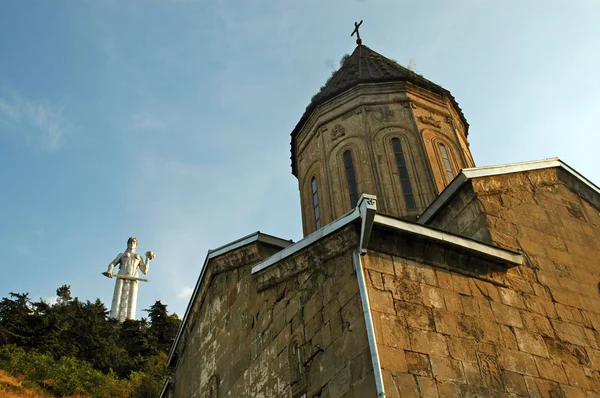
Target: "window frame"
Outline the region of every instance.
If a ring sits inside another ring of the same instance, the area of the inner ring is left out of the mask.
[[[348,149],[343,152],[342,156],[342,160],[344,164],[344,168],[346,176],[346,180],[351,208],[357,207],[359,197],[358,194],[358,182],[356,176],[356,172],[354,164],[354,158],[350,149]]]
[[[442,162],[443,169],[447,178],[449,184],[456,176],[452,164],[449,151],[445,144],[441,142],[437,142],[439,152]]]
[[[318,191],[318,185],[317,181],[316,176],[312,176],[310,185],[311,187],[311,193],[313,208],[313,213],[315,225],[315,230],[321,229],[321,219],[322,221],[321,212],[321,208],[319,200]]]
[[[392,137],[390,141],[394,162],[400,183],[400,187],[407,210],[416,210],[417,208],[416,200],[410,179],[410,175],[404,150],[400,138],[396,137]],[[403,178],[403,169],[406,178]]]

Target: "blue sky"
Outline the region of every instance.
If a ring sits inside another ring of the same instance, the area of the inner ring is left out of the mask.
[[[275,1],[181,0],[3,0],[0,15],[0,251],[0,298],[11,292],[29,292],[32,298],[50,298],[61,284],[69,284],[75,297],[110,302],[114,283],[100,275],[133,235],[140,239],[139,251],[154,250],[157,255],[150,268],[151,283],[139,286],[138,314],[158,299],[182,316],[208,250],[258,230],[296,241],[302,236],[296,179],[290,174],[289,135],[309,101],[345,54],[354,51],[353,21],[364,19],[360,34],[367,46],[406,66],[411,59],[418,73],[452,91],[471,125],[469,139],[477,166],[558,157],[599,185],[600,50],[599,1],[521,1],[279,0]]]

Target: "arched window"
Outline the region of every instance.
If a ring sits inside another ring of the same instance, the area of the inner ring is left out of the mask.
[[[311,181],[312,195],[313,201],[313,205],[316,229],[320,229],[321,225],[320,209],[319,204],[317,185],[316,179],[314,176]]]
[[[400,140],[397,138],[393,138],[391,141],[395,159],[399,177],[402,191],[404,197],[405,203],[408,209],[415,209],[416,205],[413,192],[411,185],[405,158]]]
[[[440,142],[439,146],[440,152],[449,181],[449,182],[453,180],[454,178],[454,173],[450,162],[448,153],[446,147],[442,144]]]
[[[346,174],[349,192],[349,196],[351,204],[353,208],[357,205],[358,199],[358,193],[356,179],[353,164],[352,153],[348,150],[343,154],[344,165],[346,170]]]
[[[206,398],[218,398],[218,393],[219,393],[218,389],[219,385],[219,376],[216,374],[209,379],[206,395]]]
[[[304,396],[307,388],[307,378],[305,373],[306,371],[303,361],[302,346],[302,335],[296,334],[291,339],[288,346],[288,352],[290,376],[290,385],[292,389],[292,397],[296,398]]]

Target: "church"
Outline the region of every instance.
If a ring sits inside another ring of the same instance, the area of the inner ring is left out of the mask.
[[[295,242],[258,232],[209,251],[167,361],[174,374],[164,384],[160,397],[206,398],[237,397],[341,398],[352,397],[600,397],[600,188],[557,158],[487,167],[476,167],[469,148],[469,124],[451,92],[363,45],[359,37],[354,51],[313,98],[291,134],[291,171],[298,181],[304,238]]]

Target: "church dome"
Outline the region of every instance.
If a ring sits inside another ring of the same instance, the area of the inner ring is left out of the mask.
[[[297,168],[294,161],[295,155],[295,147],[293,143],[298,133],[312,113],[318,106],[360,84],[369,83],[379,83],[399,81],[407,81],[419,87],[433,92],[448,97],[457,110],[464,125],[468,128],[468,124],[457,102],[450,92],[439,85],[389,59],[364,45],[360,44],[355,49],[352,54],[345,58],[339,70],[335,71],[321,88],[318,93],[313,96],[303,115],[291,134],[292,146],[291,145],[292,173],[297,176]]]

